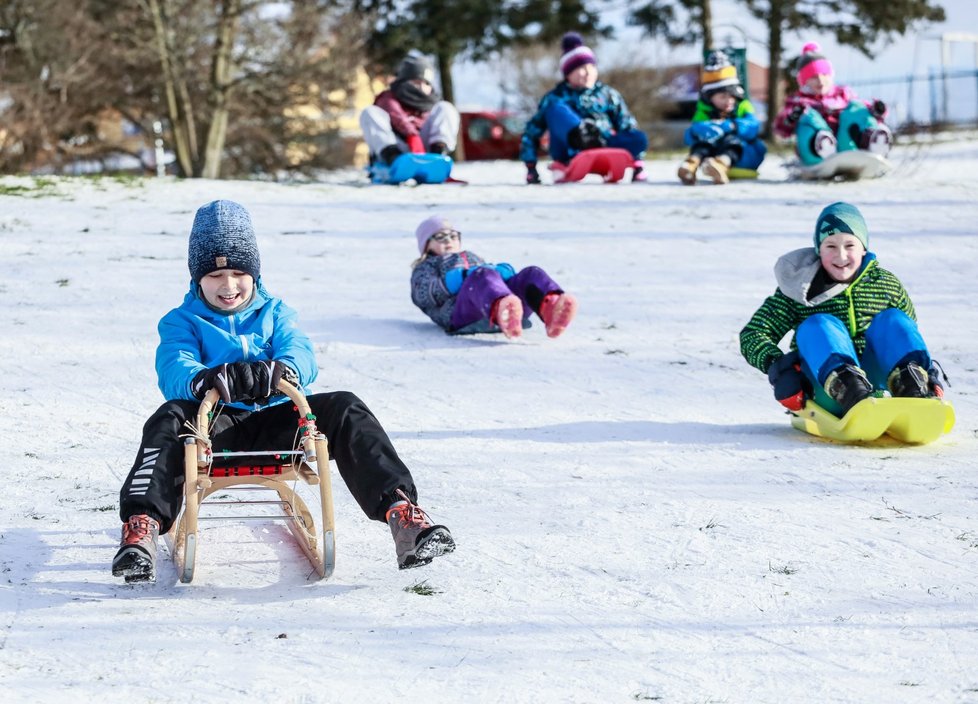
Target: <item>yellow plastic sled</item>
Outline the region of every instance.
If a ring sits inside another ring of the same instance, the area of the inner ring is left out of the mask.
[[[728,175],[731,180],[758,179],[759,174],[757,170],[740,167],[731,167],[728,171]]]
[[[871,442],[887,435],[900,442],[911,444],[928,444],[954,428],[955,414],[951,404],[940,399],[898,398],[879,398],[871,397],[859,402],[843,417],[839,418],[825,410],[811,400],[807,401],[802,411],[791,413],[793,427],[813,435],[848,443]]]

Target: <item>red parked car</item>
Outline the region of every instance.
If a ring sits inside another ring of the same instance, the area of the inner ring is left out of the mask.
[[[520,141],[525,124],[525,121],[508,112],[498,111],[461,112],[461,135],[465,158],[469,160],[508,159],[518,159]]]

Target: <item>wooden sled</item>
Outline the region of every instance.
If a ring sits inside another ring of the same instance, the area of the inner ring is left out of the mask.
[[[566,166],[557,162],[551,162],[549,166],[552,172],[555,183],[566,183],[579,181],[589,174],[596,174],[601,176],[605,183],[614,183],[619,181],[624,177],[625,169],[634,168],[635,159],[627,150],[616,148],[598,148],[582,151],[575,155]]]
[[[871,442],[880,439],[885,435],[897,441],[908,444],[927,444],[950,432],[956,422],[952,405],[940,399],[900,398],[879,398],[871,397],[859,402],[843,417],[839,418],[825,410],[811,400],[807,401],[802,410],[792,413],[792,426],[809,434],[849,443]]]
[[[790,167],[793,176],[802,180],[857,180],[865,178],[878,178],[892,171],[892,164],[885,158],[877,154],[861,150],[847,150],[831,155],[819,163],[807,166],[797,163]]]
[[[199,544],[199,522],[207,520],[284,520],[320,578],[328,578],[333,572],[335,561],[334,517],[326,437],[316,428],[315,419],[304,395],[292,385],[282,380],[277,387],[291,399],[298,413],[297,447],[291,450],[279,450],[213,453],[208,430],[219,398],[217,390],[210,390],[201,403],[193,433],[185,437],[185,506],[167,537],[182,582],[189,583],[193,580]],[[293,487],[299,481],[319,488],[322,520],[322,534],[318,534],[312,513]],[[261,489],[274,491],[278,498],[271,500],[207,500],[214,492]],[[235,515],[231,510],[261,506],[278,506],[284,515]],[[200,516],[203,506],[222,506],[225,514],[218,516]]]

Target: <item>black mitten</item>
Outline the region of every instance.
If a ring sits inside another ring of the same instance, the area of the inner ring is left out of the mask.
[[[208,390],[212,388],[216,389],[224,403],[229,403],[241,401],[253,401],[255,397],[255,380],[251,365],[245,362],[234,362],[203,370],[196,375],[191,384],[191,391],[196,398],[202,399]]]
[[[796,124],[800,119],[805,110],[805,106],[799,104],[794,106],[789,114],[787,115],[786,120],[787,124],[792,125]]]
[[[575,127],[568,132],[567,138],[567,142],[570,147],[578,151],[603,147],[606,145],[605,141],[599,129],[595,123],[589,120],[583,120]]]
[[[804,376],[801,370],[800,356],[796,349],[784,355],[772,363],[767,372],[776,400],[790,410],[799,412],[805,404]]]
[[[295,371],[288,365],[280,361],[259,361],[251,363],[251,368],[255,383],[255,393],[254,400],[258,403],[263,405],[268,403],[270,399],[282,393],[278,389],[279,382],[283,379],[294,386],[298,386],[298,377]]]

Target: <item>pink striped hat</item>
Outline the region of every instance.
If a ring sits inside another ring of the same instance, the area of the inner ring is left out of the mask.
[[[811,42],[804,45],[801,55],[797,63],[797,71],[796,76],[799,86],[803,85],[812,77],[818,75],[825,75],[832,76],[833,72],[832,65],[820,51],[820,44]]]

